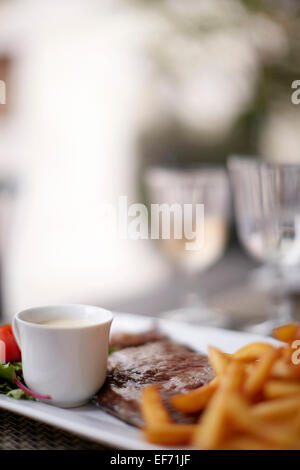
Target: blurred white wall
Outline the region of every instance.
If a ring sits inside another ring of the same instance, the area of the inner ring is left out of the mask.
[[[136,50],[136,20],[117,14],[95,2],[72,2],[64,1],[40,2],[33,1],[8,3],[0,12],[0,51],[6,49],[16,56],[14,82],[16,108],[8,121],[0,120],[0,171],[16,174],[20,187],[14,206],[13,220],[9,238],[4,246],[3,267],[6,314],[9,316],[17,310],[32,305],[63,302],[83,302],[116,300],[149,289],[164,278],[168,272],[149,242],[122,241],[102,238],[105,222],[100,215],[100,202],[117,202],[118,195],[127,195],[129,200],[136,201],[136,172],[138,157],[136,153],[135,142],[138,114],[141,110],[138,105],[143,82],[143,73]]]
[[[20,188],[12,213],[13,220],[6,226],[2,260],[6,312],[9,316],[16,310],[30,305],[59,302],[119,302],[152,288],[168,275],[167,268],[150,242],[124,241],[102,237],[106,230],[106,222],[100,215],[100,203],[117,203],[119,195],[126,195],[130,201],[138,202],[136,187],[136,175],[139,159],[135,143],[140,126],[147,124],[159,128],[174,118],[190,133],[208,143],[220,142],[229,136],[243,113],[247,111],[253,100],[265,65],[282,60],[289,52],[287,36],[282,26],[261,12],[249,11],[243,3],[236,0],[169,0],[148,3],[117,0],[102,2],[98,0],[1,0],[0,5],[0,54],[10,54],[14,59],[12,81],[13,99],[11,116],[0,115],[0,178],[10,173],[17,178]],[[276,104],[261,127],[259,151],[269,159],[299,161],[299,113]],[[0,236],[5,232],[0,226]]]

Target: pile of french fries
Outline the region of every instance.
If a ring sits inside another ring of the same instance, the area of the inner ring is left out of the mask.
[[[157,385],[145,387],[143,391],[141,409],[145,424],[143,431],[146,439],[150,442],[164,446],[187,446],[198,449],[260,450],[275,449],[300,449],[300,367],[295,360],[295,341],[300,339],[300,324],[288,324],[275,329],[272,336],[286,344],[276,347],[268,343],[251,343],[243,347],[233,354],[225,353],[215,347],[209,347],[209,360],[215,372],[215,378],[208,384],[184,394],[172,396],[167,404],[163,398]],[[199,414],[197,424],[181,424],[173,422],[169,411],[171,407],[188,415]],[[298,347],[300,363],[300,341]]]

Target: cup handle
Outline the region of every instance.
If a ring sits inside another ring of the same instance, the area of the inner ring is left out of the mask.
[[[21,345],[19,332],[17,322],[17,318],[16,315],[13,319],[12,324],[12,328],[15,339],[20,349],[21,349]]]

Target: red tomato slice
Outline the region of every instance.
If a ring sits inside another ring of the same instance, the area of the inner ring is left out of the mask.
[[[21,361],[21,352],[17,344],[10,324],[6,325],[0,326],[0,363],[4,363],[17,361]]]

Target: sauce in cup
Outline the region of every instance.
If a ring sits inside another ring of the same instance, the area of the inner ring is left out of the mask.
[[[22,364],[25,383],[34,392],[51,397],[50,403],[63,407],[72,407],[79,406],[87,402],[102,386],[106,378],[109,336],[110,328],[113,318],[112,313],[96,306],[80,305],[75,304],[40,307],[24,310],[15,315],[13,322],[13,330],[22,354]]]

